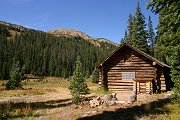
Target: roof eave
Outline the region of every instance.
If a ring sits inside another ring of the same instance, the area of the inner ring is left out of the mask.
[[[126,43],[122,43],[124,44],[121,44],[119,48],[111,53],[112,54],[108,57],[102,62],[97,66],[98,68],[102,66],[103,66],[104,63],[109,59],[118,51],[125,45],[129,47],[135,51],[139,53],[152,61],[155,62],[162,67],[165,67],[170,68],[170,66],[158,60],[144,52],[137,49]]]

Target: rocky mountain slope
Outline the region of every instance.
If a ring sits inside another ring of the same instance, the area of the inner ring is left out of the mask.
[[[54,30],[50,30],[46,32],[54,35],[58,37],[60,36],[71,37],[79,37],[84,39],[90,42],[96,46],[100,47],[102,45],[99,43],[108,43],[116,46],[119,44],[114,43],[111,41],[105,38],[94,38],[90,36],[83,32],[77,30],[71,29],[58,29]],[[17,35],[19,35],[23,32],[29,29],[25,27],[22,27],[24,26],[8,23],[9,22],[0,21],[0,25],[1,24],[8,26],[9,26],[8,33],[8,39],[9,39]]]
[[[95,38],[91,37],[83,32],[77,30],[69,29],[58,29],[54,30],[51,30],[47,32],[56,36],[60,36],[73,37],[80,37],[90,42],[96,46],[99,46],[100,48],[100,43],[102,42],[112,44],[116,46],[117,46],[117,44],[112,42],[111,41],[104,38]]]
[[[0,21],[0,25],[8,26],[6,28],[7,34],[6,32],[7,36],[7,39],[10,39],[14,37],[14,36],[18,36],[19,35],[26,30],[28,29],[24,27],[23,26],[9,23],[2,21]]]
[[[95,66],[105,59],[109,54],[117,48],[116,46],[110,43],[106,42],[108,40],[98,39],[94,39],[90,37],[84,33],[74,30],[58,30],[55,32],[53,31],[54,35],[49,32],[45,32],[37,30],[29,29],[22,26],[12,24],[4,22],[0,22],[0,59],[0,75],[0,79],[9,79],[9,74],[13,65],[20,62],[20,66],[25,66],[26,74],[32,74],[36,76],[57,76],[61,77],[66,78],[73,75],[73,72],[75,68],[75,63],[77,56],[81,56],[81,61],[84,67],[83,72],[87,77],[91,75],[93,71]]]

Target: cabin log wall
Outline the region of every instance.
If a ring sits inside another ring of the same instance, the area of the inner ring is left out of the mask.
[[[160,88],[161,91],[166,91],[166,84],[164,72],[163,70],[159,70],[157,73],[157,78],[158,84]]]
[[[150,61],[146,58],[141,56],[140,57],[138,53],[132,51],[128,51],[128,52],[116,54],[116,55],[112,57],[111,61],[108,62],[105,69],[107,78],[106,76],[107,87],[109,90],[118,91],[133,91],[137,93],[151,93],[152,91],[152,87],[151,82],[154,78],[156,73],[155,70],[154,66],[153,66],[151,61]],[[122,77],[122,72],[135,72],[135,79],[133,80],[123,80]],[[118,55],[121,54],[123,55]]]
[[[128,91],[133,92],[137,94],[142,93],[148,93],[146,94],[156,93],[160,91],[166,91],[167,89],[167,84],[169,84],[169,90],[173,85],[174,84],[170,81],[169,77],[170,78],[167,74],[169,74],[169,66],[142,52],[128,45],[123,45],[125,46],[119,47],[121,48],[114,52],[105,61],[101,63],[98,67],[100,70],[100,82],[101,87],[107,89],[115,91]],[[122,78],[122,73],[124,72],[134,72],[135,74],[135,78],[131,80],[126,80]],[[166,74],[165,72],[166,69]]]

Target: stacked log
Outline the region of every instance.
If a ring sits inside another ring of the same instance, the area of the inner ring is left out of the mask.
[[[166,90],[166,86],[164,74],[162,73],[160,77],[161,89],[161,91],[165,91]]]
[[[111,58],[101,70],[101,86],[104,87],[102,84],[106,84],[106,86],[109,90],[116,91],[133,91],[139,93],[144,93],[151,94],[151,93],[153,89],[152,80],[154,79],[160,79],[161,85],[161,90],[166,90],[165,78],[163,74],[160,77],[156,75],[159,69],[158,67],[157,69],[157,64],[151,60],[146,57],[143,56],[137,52],[132,50],[123,50],[118,53],[114,54]],[[122,75],[125,72],[134,72],[135,74],[135,78],[133,79],[124,79]]]

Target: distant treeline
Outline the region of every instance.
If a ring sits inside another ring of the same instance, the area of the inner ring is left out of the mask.
[[[19,61],[21,66],[25,67],[25,72],[28,74],[32,74],[38,76],[57,76],[66,78],[67,77],[72,76],[73,72],[75,68],[75,63],[77,56],[80,56],[83,67],[83,71],[85,76],[90,76],[96,65],[109,55],[116,47],[112,44],[100,42],[100,47],[94,45],[88,41],[80,37],[66,37],[62,36],[60,37],[56,37],[50,34],[43,32],[30,29],[24,29],[23,32],[21,28],[0,24],[0,79],[9,79],[9,73],[11,70],[13,63]],[[20,34],[15,34],[13,38],[11,33],[10,35],[10,31],[20,32]]]

